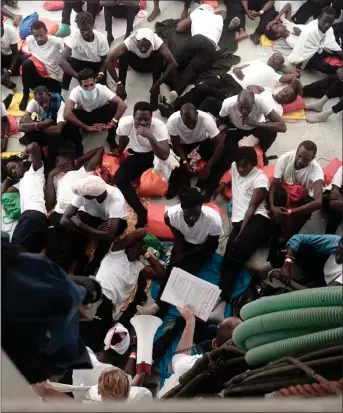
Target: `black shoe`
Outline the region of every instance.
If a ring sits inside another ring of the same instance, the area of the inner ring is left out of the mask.
[[[252,40],[255,45],[259,45],[260,43],[260,35],[259,35],[255,32],[252,34],[250,34],[249,38]]]
[[[29,100],[29,95],[25,94],[24,94],[22,99],[19,105],[19,109],[22,111],[25,111]]]
[[[158,105],[159,99],[158,101],[159,95],[160,94],[153,93],[155,94],[151,93],[150,98],[150,104],[152,105],[153,109],[153,111],[156,111],[157,110],[159,106]]]
[[[113,37],[112,33],[108,32],[107,37],[107,39],[109,47],[110,47],[112,42],[114,41],[114,37]]]
[[[166,117],[164,118],[169,118],[175,111],[173,105],[170,105],[166,103],[159,103],[158,106],[159,111],[160,109],[161,116]]]

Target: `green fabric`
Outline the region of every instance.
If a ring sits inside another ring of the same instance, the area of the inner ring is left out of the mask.
[[[3,218],[4,223],[7,224],[11,223],[19,219],[21,213],[20,206],[20,197],[19,193],[13,193],[15,192],[11,193],[4,193],[2,196],[2,203],[5,214]]]
[[[150,233],[146,233],[148,234],[144,237],[143,241],[146,248],[150,247],[154,249],[159,252],[160,256],[162,254],[163,250],[163,245],[160,240],[151,234]]]
[[[55,34],[56,37],[61,37],[61,38],[69,36],[71,34],[71,30],[70,25],[66,24],[63,23]]]

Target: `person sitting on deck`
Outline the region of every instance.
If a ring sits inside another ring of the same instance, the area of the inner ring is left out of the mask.
[[[14,89],[17,85],[11,81],[11,76],[19,76],[19,71],[22,61],[21,55],[18,51],[19,36],[17,32],[13,27],[7,24],[4,26],[3,15],[1,15],[1,84],[10,89]],[[8,69],[5,72],[4,69]]]
[[[343,177],[342,179],[343,165],[337,171],[333,178],[332,185],[331,189],[329,193],[324,199],[324,209],[328,214],[328,218],[326,228],[326,234],[335,234],[339,226],[342,222],[343,214]]]

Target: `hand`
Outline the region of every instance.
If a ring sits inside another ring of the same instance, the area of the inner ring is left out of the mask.
[[[122,100],[126,99],[127,95],[125,88],[123,85],[118,85],[116,89],[116,93],[118,97],[119,96]]]
[[[293,29],[293,33],[297,36],[300,36],[301,32],[301,31],[298,27],[294,27]]]
[[[188,175],[193,175],[195,174],[193,169],[189,162],[187,160],[187,162],[182,164],[186,171],[186,173],[190,174]]]
[[[272,27],[276,22],[276,20],[273,20],[269,22],[266,26],[266,30],[270,30]]]
[[[108,221],[104,223],[103,223],[100,225],[99,225],[97,229],[101,231],[107,231],[111,226],[110,222]]]
[[[334,189],[329,193],[329,200],[332,201],[341,201],[343,200],[342,196],[338,190]]]
[[[233,71],[233,72],[239,80],[243,80],[244,79],[244,75],[241,68],[235,68]]]
[[[260,12],[252,11],[252,16],[255,18],[261,16],[261,13]]]
[[[149,92],[150,94],[155,95],[159,95],[160,93],[160,85],[157,83],[155,83],[151,88]]]
[[[201,180],[205,180],[208,179],[209,176],[211,172],[211,167],[207,165],[205,165],[199,173],[200,174],[198,174]]]
[[[99,75],[101,76],[97,75],[95,79],[96,83],[102,82],[100,81],[105,77],[101,75]]]
[[[177,307],[177,309],[186,322],[187,323],[194,324],[195,322],[195,317],[194,315],[186,305],[184,308]]]
[[[92,126],[87,126],[86,130],[88,131],[86,132],[92,133],[99,132],[102,130],[98,129],[100,128],[94,125],[90,125]]]
[[[63,172],[66,172],[64,165],[59,165],[57,166],[53,169],[50,171],[49,175],[52,179],[53,178]]]
[[[180,252],[176,252],[174,256],[170,261],[169,264],[170,266],[174,266],[184,258],[184,254],[181,250]]]
[[[119,150],[119,148],[114,148],[116,149],[112,149],[109,154],[113,155],[115,157],[120,157],[122,155],[122,151]]]
[[[281,268],[280,281],[285,284],[288,285],[291,279],[291,264],[289,263],[284,263],[283,267]]]
[[[259,123],[252,119],[248,117],[244,118],[243,116],[242,118],[242,123],[243,125],[247,125],[254,128],[258,127],[258,125]]]
[[[137,129],[137,134],[145,138],[149,138],[150,134],[150,130],[146,127],[140,126]]]
[[[22,19],[22,15],[16,15],[14,19],[13,20],[13,25],[14,27],[18,27]]]
[[[79,216],[77,215],[75,215],[71,217],[70,220],[75,226],[79,227],[82,221],[81,220]]]
[[[281,215],[286,216],[288,215],[287,208],[283,207],[280,207],[272,206],[271,209],[272,214],[275,216],[277,216]]]
[[[219,193],[220,195],[225,187],[225,183],[221,183],[215,190],[213,194],[212,200],[215,201],[219,195]]]
[[[114,124],[111,122],[110,122],[107,124],[100,123],[94,124],[92,125],[94,126],[101,132],[107,130],[109,130],[114,127]]]
[[[11,73],[8,71],[7,71],[2,75],[1,82],[1,83],[5,85],[9,82],[11,77]]]
[[[246,13],[249,18],[249,19],[253,20],[255,19],[254,12],[249,10],[248,9]]]

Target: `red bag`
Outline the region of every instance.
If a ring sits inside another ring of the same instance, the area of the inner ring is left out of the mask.
[[[154,172],[153,168],[150,168],[141,175],[139,188],[138,193],[140,197],[151,197],[156,196],[161,197],[165,196],[168,190],[169,185],[168,181],[165,180],[160,173]]]
[[[110,154],[104,154],[102,159],[102,163],[101,166],[97,167],[95,171],[94,170],[94,175],[100,176],[107,184],[112,185],[113,183],[114,176],[115,174],[119,168],[120,164],[124,160],[125,160],[128,155],[127,151],[124,151],[122,155],[120,157],[116,157]]]
[[[280,187],[287,191],[288,198],[287,196],[287,201],[286,208],[290,208],[298,205],[299,201],[307,195],[307,191],[303,186],[296,184],[290,185],[285,183],[281,183]]]
[[[18,133],[18,126],[16,118],[11,115],[9,115],[7,116],[9,123],[9,136],[13,135],[17,133]]]
[[[147,231],[158,238],[166,240],[173,240],[174,237],[169,227],[165,224],[164,219],[165,214],[168,208],[163,205],[154,205],[150,204],[148,207],[148,226]],[[213,203],[206,203],[205,206],[209,206],[215,210],[221,215],[221,211],[217,205]]]
[[[342,165],[342,161],[337,158],[332,159],[327,166],[323,168],[324,174],[324,185],[326,186],[331,184],[334,176],[338,170]]]
[[[229,170],[225,172],[221,179],[219,183],[221,184],[224,183],[228,184],[229,183],[232,181],[232,176],[230,170]],[[225,199],[230,200],[232,197],[232,188],[230,187],[225,187],[222,195],[223,195]]]
[[[62,10],[64,6],[64,1],[52,0],[54,1],[45,1],[43,5],[43,7],[45,10],[50,11]]]
[[[44,78],[49,78],[50,76],[44,63],[39,60],[35,57],[34,56],[30,56],[29,59],[33,62],[36,69],[39,75]],[[20,75],[22,75],[22,67],[20,67]]]
[[[329,56],[325,58],[324,57],[324,61],[331,66],[337,67],[338,68],[343,66],[342,58],[341,60],[339,57],[333,56]]]
[[[258,161],[257,167],[259,168],[263,168],[264,164],[263,157],[263,152],[260,146],[259,145],[255,145],[254,148],[257,155]]]
[[[306,104],[304,100],[301,96],[298,95],[296,99],[292,102],[291,103],[282,105],[283,107],[283,112],[284,114],[296,112],[296,111],[306,109]]]

